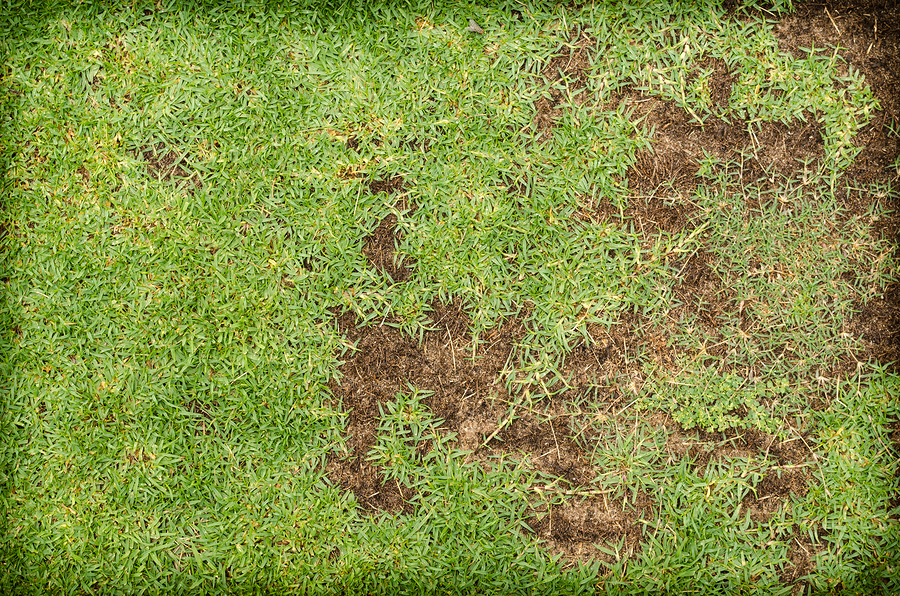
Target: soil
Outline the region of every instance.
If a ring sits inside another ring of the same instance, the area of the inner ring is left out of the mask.
[[[431,328],[420,340],[401,333],[390,319],[361,327],[354,314],[335,312],[335,325],[357,348],[340,368],[341,380],[330,385],[334,397],[348,414],[348,453],[333,455],[326,466],[332,480],[355,494],[362,512],[411,513],[411,488],[385,481],[381,470],[364,459],[375,440],[380,406],[411,385],[432,392],[426,402],[446,432],[457,433],[458,448],[470,451],[469,459],[483,464],[498,453],[527,454],[533,467],[573,496],[561,504],[536,504],[527,523],[549,551],[571,562],[611,558],[592,545],[622,543],[620,556],[629,557],[641,551],[643,518],[653,518],[653,497],[639,492],[618,501],[590,486],[600,471],[591,466],[592,427],[565,410],[563,403],[588,399],[610,419],[624,418],[643,379],[633,356],[642,351],[666,366],[674,362],[673,348],[667,346],[665,329],[657,329],[636,313],[626,313],[614,329],[588,328],[593,343],[582,343],[565,356],[563,370],[573,387],[545,404],[546,411],[525,413],[501,428],[511,400],[500,374],[515,343],[524,336],[527,312],[505,321],[484,338],[473,360],[469,319],[461,304],[431,304]],[[766,125],[751,139],[744,122],[710,118],[703,127],[674,104],[626,89],[610,100],[614,104],[625,102],[656,131],[652,150],[642,152],[626,176],[634,195],[624,216],[650,238],[660,231],[675,232],[695,225],[694,208],[689,199],[704,150],[733,161],[744,150],[742,176],[762,184],[773,175],[796,176],[798,159],[816,162],[825,154],[820,127],[814,121]],[[843,177],[852,186],[900,182],[900,173],[887,167],[900,156],[900,141],[887,130],[892,120],[900,121],[900,11],[889,1],[806,3],[774,26],[782,50],[802,56],[803,48],[840,44],[839,54],[865,77],[881,107],[857,138],[863,150]],[[764,521],[789,504],[792,495],[804,495],[814,478],[809,471],[815,457],[802,430],[784,442],[755,431],[716,433],[686,431],[661,412],[644,419],[667,432],[669,458],[689,458],[698,474],[712,461],[766,455],[777,463],[742,502],[755,520]],[[900,284],[894,284],[881,297],[859,306],[849,328],[865,345],[857,360],[875,359],[897,370],[900,359]],[[725,310],[733,311],[733,298],[717,284],[715,256],[701,249],[684,261],[677,294],[714,334]],[[573,29],[571,47],[551,58],[542,74],[549,80],[584,81],[598,46],[588,30]],[[396,263],[397,219],[390,214],[367,239],[363,251],[372,265],[400,284],[408,278],[415,263]],[[870,221],[875,234],[898,242],[900,199],[896,194],[879,198],[864,192],[843,191],[841,198],[850,214],[865,217],[873,201],[880,200],[896,212],[886,220]],[[801,578],[813,570],[816,548],[799,529],[791,544],[782,579],[796,594],[807,586]],[[534,124],[544,142],[551,138],[554,123],[566,109],[560,91],[536,102]],[[702,66],[713,71],[709,89],[718,106],[726,103],[735,77],[724,62],[714,60]],[[621,217],[609,203],[587,203],[576,217],[599,221]],[[405,188],[402,178],[371,181],[370,192],[397,193]],[[169,167],[158,159],[149,165],[162,173]],[[812,396],[811,408],[825,407]],[[585,91],[576,101],[589,101]],[[427,148],[430,139],[417,141]]]
[[[145,162],[149,174],[158,180],[178,183],[189,190],[202,187],[201,177],[195,176],[189,162],[189,156],[180,154],[173,149],[167,148],[165,144],[161,143],[154,146],[141,147],[134,155]]]

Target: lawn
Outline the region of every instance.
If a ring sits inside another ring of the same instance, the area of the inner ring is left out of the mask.
[[[878,3],[602,2],[586,3],[280,2],[21,2],[0,7],[0,438],[0,591],[9,594],[900,594],[900,279],[897,259],[900,199],[900,17]]]

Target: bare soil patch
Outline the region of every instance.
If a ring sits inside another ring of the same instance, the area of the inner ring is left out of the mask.
[[[543,546],[552,556],[561,556],[567,564],[595,559],[599,559],[611,564],[617,561],[616,556],[597,550],[596,544],[605,545],[609,548],[621,545],[616,555],[620,559],[627,560],[640,554],[643,526],[638,520],[642,518],[652,518],[653,501],[645,494],[639,493],[632,504],[630,499],[610,499],[604,495],[585,498],[572,498],[558,505],[544,506],[525,522],[543,542]]]
[[[173,182],[182,182],[192,188],[201,188],[202,182],[190,166],[189,157],[186,153],[182,154],[167,147],[163,142],[153,146],[145,146],[137,151],[136,156],[145,162],[148,173],[158,180]]]
[[[343,459],[334,459],[328,464],[331,477],[353,492],[364,509],[393,511],[404,510],[410,494],[398,487],[391,487],[381,482],[380,471],[365,460],[365,455],[374,444],[379,417],[378,406],[409,390],[409,383],[421,390],[433,392],[425,401],[435,417],[443,420],[443,430],[458,433],[462,447],[477,450],[479,442],[494,428],[500,415],[495,401],[509,399],[499,375],[517,338],[523,335],[521,323],[516,320],[508,321],[489,337],[490,342],[473,361],[468,350],[471,344],[468,317],[459,304],[446,305],[436,301],[432,306],[432,330],[425,332],[422,342],[401,333],[390,321],[370,326],[358,326],[356,315],[345,313],[336,317],[336,323],[348,340],[356,344],[356,349],[340,368],[341,382],[332,384],[332,393],[348,414],[349,456]]]
[[[854,318],[850,326],[853,332],[862,339],[868,351],[873,357],[882,362],[888,363],[893,362],[895,369],[900,360],[900,284],[895,283],[888,287],[883,296],[875,299],[864,305],[861,310]]]
[[[399,235],[396,230],[397,218],[395,214],[390,214],[381,221],[376,229],[368,236],[364,240],[362,251],[372,265],[377,269],[388,275],[395,283],[406,281],[412,272],[412,268],[408,264],[398,263],[395,259],[396,248],[394,244]]]
[[[365,238],[362,251],[372,265],[378,270],[388,275],[394,283],[400,283],[406,281],[412,273],[415,263],[414,259],[408,259],[403,262],[399,261],[396,254],[397,244],[402,238],[402,234],[397,228],[397,216],[393,212],[384,218],[373,232]],[[396,193],[402,193],[408,185],[402,176],[391,176],[386,178],[370,180],[368,187],[370,194],[384,193],[390,196]],[[416,206],[403,199],[393,206],[401,210],[415,210]]]
[[[541,73],[549,81],[555,83],[566,81],[571,88],[583,88],[587,81],[587,70],[591,65],[591,59],[595,52],[596,41],[588,32],[573,28],[570,35],[574,48],[567,50],[560,48]],[[566,95],[560,90],[553,87],[550,91],[550,97],[542,97],[535,104],[536,114],[534,120],[535,125],[540,134],[539,141],[544,142],[550,138],[554,122],[565,112],[564,100]],[[586,100],[586,92],[581,92],[576,100]]]
[[[792,586],[791,595],[803,594],[807,593],[808,582],[802,578],[814,572],[814,559],[818,551],[816,545],[812,543],[808,535],[796,525],[787,555],[788,563],[781,572],[780,577],[783,584]]]

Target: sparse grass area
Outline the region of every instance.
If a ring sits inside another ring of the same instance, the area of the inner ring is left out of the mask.
[[[900,381],[895,368],[874,358],[852,325],[855,314],[897,282],[896,244],[877,227],[895,217],[897,176],[861,183],[845,175],[862,149],[859,134],[883,108],[865,79],[831,47],[808,48],[801,57],[780,51],[772,20],[792,6],[727,12],[716,3],[481,6],[379,3],[348,6],[209,3],[47,4],[2,8],[0,280],[3,285],[0,591],[11,594],[204,593],[714,594],[896,593],[900,584],[896,427]],[[403,365],[382,361],[362,372],[345,363],[361,351],[336,322],[349,312],[359,333],[385,324],[441,352],[408,357],[435,367],[439,387],[415,386]],[[337,388],[356,374],[390,377],[403,390],[371,399],[372,421]],[[400,496],[403,510],[367,508],[375,494],[355,494],[336,473],[375,468],[384,487]],[[499,357],[488,383],[462,386],[451,408],[441,392],[465,368]],[[467,328],[457,333],[434,318],[436,304],[458,304]],[[809,131],[818,140],[802,153],[799,133],[780,148],[764,142],[779,129]],[[692,136],[675,136],[660,117],[672,109]],[[366,424],[374,437],[359,454],[349,430]],[[465,31],[471,17],[485,29],[484,36]],[[526,435],[547,449],[517,448]],[[678,212],[674,225],[662,224],[658,214]]]

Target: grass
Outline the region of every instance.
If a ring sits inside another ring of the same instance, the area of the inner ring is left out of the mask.
[[[890,245],[869,232],[872,219],[888,215],[876,200],[867,216],[849,214],[836,199],[842,175],[859,150],[853,139],[879,107],[864,80],[828,48],[799,59],[780,53],[770,25],[757,16],[729,19],[716,4],[587,5],[580,9],[541,4],[498,6],[367,3],[363,6],[140,3],[8,4],[2,19],[3,301],[2,587],[6,593],[684,593],[791,593],[779,580],[797,535],[815,549],[808,590],[839,594],[897,590],[900,560],[890,424],[897,419],[900,378],[870,361],[845,378],[828,372],[860,349],[845,327],[856,308],[897,278]],[[354,311],[370,322],[397,316],[409,334],[420,333],[434,297],[465,303],[477,338],[526,307],[528,333],[511,358],[505,379],[516,398],[509,411],[538,410],[561,376],[561,357],[596,325],[609,329],[630,311],[667,330],[680,359],[670,367],[636,353],[645,383],[633,389],[634,409],[613,419],[586,401],[582,417],[610,440],[592,446],[594,467],[626,472],[598,477],[594,488],[634,503],[639,491],[655,499],[640,552],[626,558],[617,544],[598,544],[618,562],[574,567],[551,557],[523,528],[538,480],[524,457],[508,457],[488,469],[467,461],[413,388],[384,409],[371,457],[392,478],[417,491],[414,514],[366,516],[324,473],[327,456],[345,451],[345,415],[327,393],[349,346],[331,320],[335,307]],[[603,197],[622,212],[636,199],[625,177],[638,152],[652,146],[652,131],[612,97],[628,86],[674,102],[694,118],[745,119],[751,136],[764,122],[814,120],[823,125],[824,159],[760,186],[744,182],[742,164],[705,159],[696,195],[697,227],[649,236],[631,224],[575,220],[587,197]],[[786,440],[804,435],[812,448],[810,488],[766,521],[753,520],[740,503],[765,476],[782,473],[772,457],[735,457],[698,469],[665,448],[665,437],[639,421],[647,411],[664,411],[686,429],[757,429]],[[603,51],[584,80],[552,82],[568,99],[547,143],[539,143],[532,125],[535,101],[550,92],[541,70],[576,24],[589,27]],[[719,339],[697,318],[671,322],[683,260],[702,249],[716,257],[718,283],[734,297]],[[365,261],[362,240],[391,212],[403,233],[397,255],[413,264],[411,277],[397,285]],[[722,58],[737,76],[727,110],[717,113],[698,70],[705,58]],[[401,196],[368,192],[368,182],[399,176],[406,184]],[[146,156],[181,164],[171,177],[148,168]],[[482,38],[464,31],[470,17],[487,30]],[[824,395],[829,407],[814,411],[809,397]],[[427,440],[432,450],[417,460],[414,448]]]

